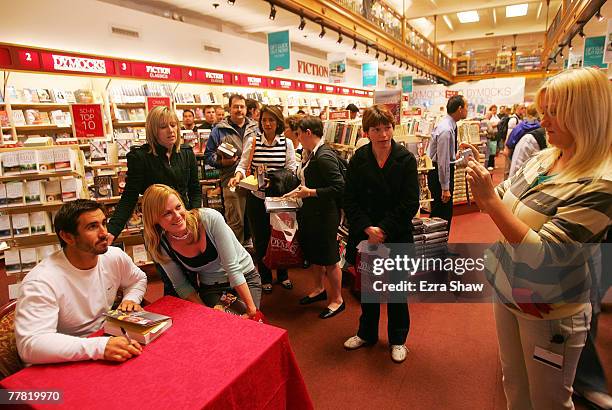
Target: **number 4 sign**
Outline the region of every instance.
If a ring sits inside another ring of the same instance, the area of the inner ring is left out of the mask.
[[[102,109],[102,104],[71,104],[70,109],[73,127],[73,137],[78,138],[101,138],[105,137]]]

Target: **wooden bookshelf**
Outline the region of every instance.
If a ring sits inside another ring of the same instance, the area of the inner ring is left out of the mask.
[[[39,172],[28,174],[22,174],[7,176],[0,176],[0,182],[22,181],[25,180],[41,180],[50,178],[54,178],[68,176],[80,177],[82,175],[76,171],[58,171],[54,172]],[[32,149],[40,148],[41,147],[36,147]]]

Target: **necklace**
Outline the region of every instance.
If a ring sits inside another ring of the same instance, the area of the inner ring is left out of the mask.
[[[190,234],[190,232],[188,229],[187,231],[184,235],[178,236],[176,236],[170,233],[168,233],[170,237],[176,240],[183,240],[187,239]]]

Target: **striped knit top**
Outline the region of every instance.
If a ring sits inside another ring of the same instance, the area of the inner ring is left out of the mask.
[[[517,289],[528,289],[536,293],[532,300],[551,304],[552,310],[543,314],[543,319],[558,319],[567,317],[582,311],[589,302],[592,268],[592,255],[596,253],[596,245],[586,245],[602,242],[612,222],[612,170],[602,178],[596,179],[587,176],[566,182],[560,182],[554,176],[537,184],[539,176],[546,175],[552,164],[543,164],[541,153],[526,163],[518,173],[498,186],[496,190],[505,205],[524,223],[530,228],[520,244],[513,246],[504,241],[495,245],[487,251],[486,258],[487,273],[501,301],[529,319],[537,319],[533,316],[520,312]]]
[[[273,170],[285,168],[295,173],[297,166],[295,152],[292,141],[281,135],[277,135],[272,143],[268,144],[263,135],[256,135],[255,151],[253,154],[252,163],[249,164],[250,157],[253,146],[253,141],[251,137],[245,144],[240,162],[235,171],[241,173],[246,177],[246,168],[251,165],[251,169],[264,164],[266,165],[268,170]]]

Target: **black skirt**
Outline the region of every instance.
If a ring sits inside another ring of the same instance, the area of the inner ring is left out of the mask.
[[[334,205],[323,212],[305,203],[298,215],[299,233],[299,241],[303,251],[305,259],[312,264],[326,266],[335,264],[340,261],[339,250],[339,246],[337,240],[337,233],[340,220],[340,214],[338,209]]]

